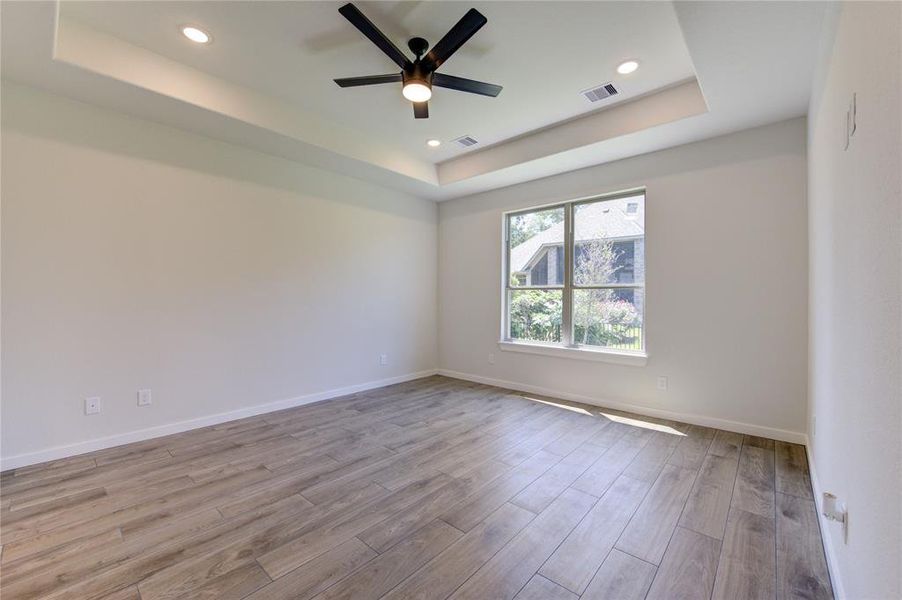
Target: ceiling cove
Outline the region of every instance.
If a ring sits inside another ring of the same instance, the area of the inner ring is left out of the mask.
[[[435,200],[444,200],[805,114],[810,86],[826,3],[597,2],[474,2],[472,6],[488,20],[447,61],[447,71],[504,86],[497,98],[443,89],[430,100],[429,119],[414,119],[398,84],[340,89],[332,79],[391,71],[396,66],[338,12],[341,2],[70,2],[2,2],[2,74],[4,78],[318,167],[347,174]],[[440,2],[360,2],[359,7],[397,47],[406,47],[408,39],[420,36],[437,41],[461,18],[463,4]],[[182,32],[190,25],[210,37],[205,44],[190,41]],[[618,92],[593,102],[586,91],[610,89]],[[630,62],[637,68],[623,75],[617,69]],[[772,60],[778,56],[782,69],[775,75]]]

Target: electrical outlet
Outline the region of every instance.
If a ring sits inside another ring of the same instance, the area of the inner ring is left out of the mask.
[[[137,406],[147,406],[152,404],[152,393],[150,389],[142,389],[137,391]]]
[[[659,390],[666,391],[668,388],[668,378],[665,376],[657,376],[657,389]]]
[[[488,356],[488,363],[491,364],[495,364],[495,355],[494,353],[490,353]]]
[[[835,495],[829,492],[824,492],[823,494],[821,507],[822,513],[828,520],[840,523],[842,527],[843,539],[844,543],[848,544],[848,510],[845,504],[839,501]]]
[[[379,357],[379,364],[384,366],[388,364],[388,354],[384,353],[381,353]]]
[[[90,415],[97,414],[101,413],[102,406],[100,397],[91,397],[85,398],[84,407],[85,415]]]

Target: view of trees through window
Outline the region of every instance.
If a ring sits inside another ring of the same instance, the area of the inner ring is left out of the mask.
[[[628,197],[577,203],[508,215],[507,309],[508,337],[514,340],[589,346],[638,351],[644,348],[643,322],[644,304],[644,195],[633,195]],[[572,235],[565,231],[568,211],[572,222]],[[570,273],[565,267],[572,253],[572,265]],[[569,302],[570,311],[565,311],[565,302]]]
[[[534,236],[563,221],[564,217],[564,213],[562,209],[552,209],[511,216],[511,246],[518,246]]]

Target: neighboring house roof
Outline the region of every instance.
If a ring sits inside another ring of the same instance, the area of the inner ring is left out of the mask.
[[[641,195],[592,204],[583,205],[578,208],[578,215],[575,231],[576,242],[605,238],[611,239],[640,237],[644,235],[644,203]],[[564,223],[560,222],[537,234],[510,250],[510,269],[512,273],[524,271],[544,246],[563,244]],[[627,205],[631,202],[638,202],[638,211],[633,215],[627,214]]]

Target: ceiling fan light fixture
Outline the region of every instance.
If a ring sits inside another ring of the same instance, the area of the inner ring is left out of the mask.
[[[501,86],[436,72],[439,68],[487,22],[487,18],[474,8],[469,9],[461,19],[426,53],[430,46],[428,40],[418,37],[408,39],[408,47],[417,57],[412,61],[353,4],[347,3],[337,10],[344,17],[401,69],[401,73],[338,78],[333,81],[342,88],[402,82],[402,96],[412,104],[415,119],[429,119],[429,101],[432,96],[433,85],[440,87],[483,96],[497,97],[502,90]]]
[[[414,80],[408,80],[404,85],[402,89],[402,93],[405,98],[412,102],[426,102],[431,98],[432,94],[431,87],[425,82]]]
[[[630,74],[634,72],[638,69],[639,65],[638,61],[634,60],[628,60],[621,63],[616,69],[619,74],[625,75]]]
[[[200,44],[206,44],[210,42],[212,38],[210,34],[199,28],[194,26],[186,25],[181,28],[181,32],[185,37],[193,42]]]

